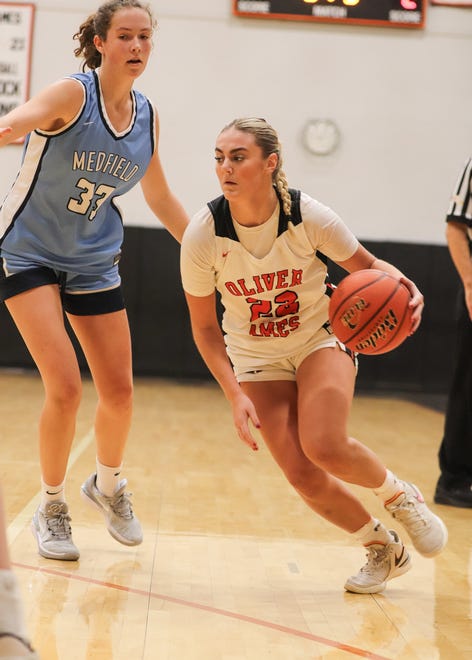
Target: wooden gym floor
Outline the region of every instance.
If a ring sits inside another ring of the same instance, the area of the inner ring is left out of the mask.
[[[412,548],[413,569],[389,583],[385,592],[375,596],[347,594],[343,589],[344,580],[364,564],[364,553],[345,534],[312,514],[286,483],[263,445],[258,453],[251,452],[235,437],[228,405],[215,384],[137,379],[134,421],[124,469],[145,534],[143,545],[133,549],[118,544],[107,534],[100,515],[89,509],[79,496],[80,485],[94,468],[95,453],[91,425],[95,404],[94,387],[86,380],[66,491],[72,518],[74,539],[82,554],[79,562],[58,562],[40,558],[29,525],[38,502],[39,478],[35,430],[42,399],[42,386],[36,373],[0,372],[0,405],[1,475],[6,503],[11,556],[22,587],[29,630],[43,660],[345,660],[349,658],[451,660],[472,658],[472,511],[431,505],[448,524],[450,539],[445,551],[435,560],[421,558]],[[415,481],[430,504],[438,474],[437,451],[442,432],[443,413],[424,405],[396,398],[356,396],[351,417],[351,432],[377,451],[386,464],[404,478]],[[372,513],[401,531],[370,492],[355,489]]]

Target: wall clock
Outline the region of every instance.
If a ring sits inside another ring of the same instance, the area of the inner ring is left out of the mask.
[[[336,124],[333,120],[320,118],[321,119],[312,119],[307,122],[303,131],[303,144],[308,151],[316,155],[328,155],[334,152],[338,146],[340,141],[340,133]]]

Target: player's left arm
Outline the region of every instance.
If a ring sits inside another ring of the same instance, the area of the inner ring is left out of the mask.
[[[182,241],[183,234],[189,221],[188,215],[180,202],[171,190],[166,179],[160,159],[158,148],[158,139],[159,135],[157,115],[156,113],[156,137],[155,141],[156,147],[145,174],[141,180],[141,185],[145,199],[152,211],[179,243]]]
[[[414,282],[405,276],[400,270],[390,263],[376,257],[363,246],[359,244],[357,249],[353,255],[348,259],[337,263],[348,272],[352,272],[357,270],[373,268],[387,273],[400,280],[409,290],[411,298],[409,305],[412,311],[412,318],[411,334],[415,333],[421,322],[422,313],[424,306],[424,297]]]

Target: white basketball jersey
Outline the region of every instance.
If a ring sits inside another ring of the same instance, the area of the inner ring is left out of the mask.
[[[280,207],[277,235],[269,252],[263,258],[257,258],[242,245],[237,236],[227,200],[222,196],[214,200],[193,218],[184,236],[181,258],[183,287],[190,295],[203,296],[211,294],[215,288],[219,291],[224,309],[222,324],[229,357],[238,366],[256,366],[297,353],[328,320],[328,308],[330,288],[327,272],[327,257],[337,261],[347,260],[357,249],[358,241],[334,212],[299,191],[291,190],[292,212],[289,218]]]

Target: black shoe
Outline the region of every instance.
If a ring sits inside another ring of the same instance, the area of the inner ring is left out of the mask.
[[[446,487],[439,482],[438,482],[434,496],[434,503],[464,508],[472,508],[472,483],[465,483],[453,485]]]

